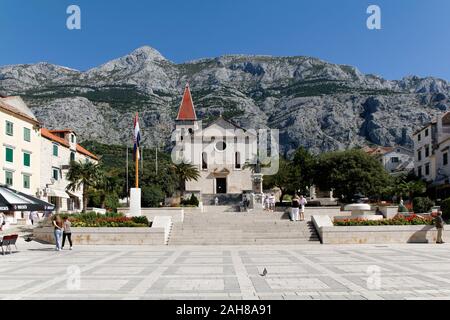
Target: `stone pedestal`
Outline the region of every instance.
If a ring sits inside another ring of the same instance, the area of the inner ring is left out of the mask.
[[[255,209],[263,209],[263,174],[259,173],[253,173],[252,176],[253,189],[252,198],[252,208]]]
[[[370,205],[369,204],[361,203],[356,203],[352,204],[349,204],[344,207],[344,210],[347,211],[351,211],[351,215],[353,216],[357,216],[364,215],[365,212],[369,212],[371,209]]]
[[[141,189],[139,188],[131,188],[130,191],[130,209],[127,215],[128,216],[141,216]]]

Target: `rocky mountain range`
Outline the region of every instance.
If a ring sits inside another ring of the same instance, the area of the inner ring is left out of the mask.
[[[390,81],[374,75],[363,74],[351,66],[334,64],[310,57],[284,57],[233,55],[204,59],[178,64],[169,61],[156,50],[150,47],[142,47],[129,54],[100,66],[83,72],[47,63],[0,66],[0,93],[7,95],[21,95],[33,110],[40,121],[48,128],[73,128],[81,140],[93,140],[110,144],[132,144],[131,128],[134,113],[139,110],[142,133],[142,143],[147,146],[170,146],[170,136],[185,84],[189,81],[198,117],[208,123],[220,114],[231,119],[245,128],[276,128],[280,130],[280,141],[284,152],[289,153],[299,146],[304,146],[316,153],[326,151],[366,145],[378,145],[387,146],[398,145],[412,147],[411,135],[418,128],[448,109],[450,100],[450,85],[446,80],[429,77],[408,76],[400,80]]]

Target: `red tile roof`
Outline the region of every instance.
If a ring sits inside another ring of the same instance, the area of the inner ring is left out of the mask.
[[[50,140],[58,143],[68,148],[70,147],[70,145],[68,141],[52,133],[53,132],[66,132],[63,130],[49,130],[45,128],[41,128],[41,136],[42,136]],[[95,160],[99,160],[98,156],[95,155],[84,148],[78,144],[76,146],[76,151],[89,157]]]
[[[178,115],[176,120],[197,120],[197,119],[193,102],[190,90],[188,83],[185,88],[185,89],[182,100],[179,110]]]
[[[48,130],[52,133],[73,133],[75,134],[74,130],[70,129],[61,129],[59,130]]]
[[[376,147],[372,148],[370,147],[367,147],[363,148],[363,152],[364,150],[367,154],[372,155],[384,154],[393,150],[395,148],[393,147]]]
[[[89,157],[90,157],[95,160],[99,160],[98,156],[95,155],[84,148],[78,144],[77,143],[76,148],[77,152],[81,153]]]

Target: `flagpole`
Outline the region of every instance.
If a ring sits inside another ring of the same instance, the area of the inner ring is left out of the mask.
[[[129,174],[129,165],[128,156],[129,158],[128,149],[128,145],[126,148],[126,181],[127,199],[127,205],[129,206]]]
[[[137,190],[139,187],[139,146],[137,145],[136,144],[135,162],[135,168],[136,166],[135,174],[136,172],[135,181],[135,186]],[[136,113],[136,119],[138,122],[138,113]]]

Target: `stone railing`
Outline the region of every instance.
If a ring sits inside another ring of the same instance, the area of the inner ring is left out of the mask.
[[[164,227],[154,228],[137,227],[133,228],[122,227],[110,228],[78,228],[72,227],[72,238],[74,245],[162,245],[166,244],[165,237],[166,232]],[[43,226],[45,227],[38,227],[33,230],[33,235],[35,239],[45,242],[53,244],[55,243],[53,227]]]
[[[312,215],[312,221],[323,244],[373,244],[396,243],[436,243],[437,231],[433,225],[394,225],[372,226],[334,226],[330,217]],[[444,230],[443,239],[450,239],[450,230]]]
[[[149,221],[153,221],[156,216],[168,216],[172,218],[172,222],[184,222],[184,213],[187,208],[175,207],[163,207],[159,208],[141,208],[141,216],[146,216]],[[118,212],[123,214],[127,216],[129,212],[129,208],[118,208]],[[195,209],[199,210],[198,208],[192,208],[194,211]]]

